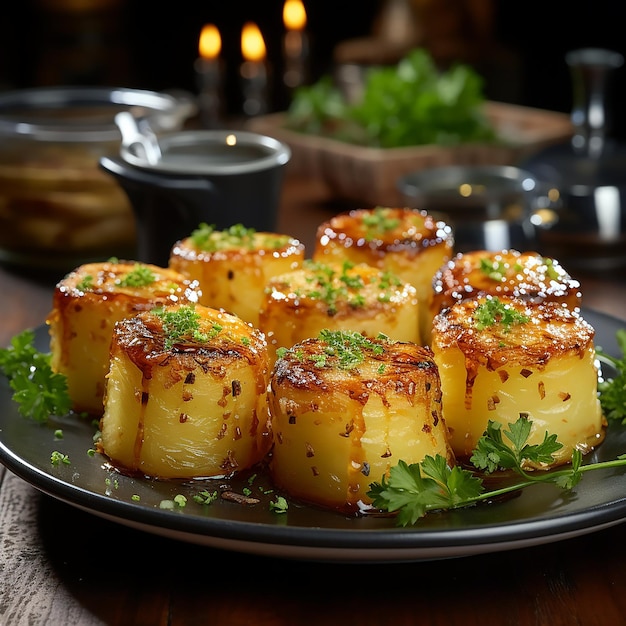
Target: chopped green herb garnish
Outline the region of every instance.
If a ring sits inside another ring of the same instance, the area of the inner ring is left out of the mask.
[[[477,330],[483,330],[488,327],[494,326],[497,324],[503,326],[505,332],[509,332],[512,325],[528,323],[530,319],[511,306],[502,302],[498,297],[488,297],[484,302],[478,305],[474,313],[474,320]]]
[[[122,287],[144,287],[153,284],[157,278],[154,272],[147,266],[140,264],[135,264],[134,269],[118,279],[117,284]]]
[[[77,289],[82,292],[88,291],[92,289],[94,284],[94,280],[93,276],[88,274],[83,277],[81,281],[76,285]]]
[[[484,257],[480,259],[479,268],[481,272],[491,279],[497,282],[502,282],[509,276],[515,273],[523,271],[524,267],[521,263],[517,262],[512,265],[505,261],[495,259],[488,257]],[[559,280],[560,276],[553,259],[546,257],[542,257],[541,260],[545,268],[544,275],[550,280]]]
[[[214,225],[210,225],[206,223],[201,223],[197,229],[192,232],[190,238],[194,245],[199,248],[206,251],[215,251],[226,246],[230,247],[234,246],[251,247],[253,244],[253,238],[256,231],[251,228],[247,228],[241,224],[237,224],[221,231],[216,230]]]
[[[51,461],[52,465],[57,466],[60,464],[70,465],[71,463],[68,456],[58,451],[53,451],[51,454]]]
[[[560,280],[559,272],[557,270],[553,259],[543,257],[543,261],[546,267],[546,271],[545,273],[548,278],[552,280]]]
[[[480,259],[480,271],[493,280],[499,282],[504,280],[506,272],[506,266],[504,263],[485,257]]]
[[[384,234],[397,228],[401,222],[397,217],[390,217],[391,213],[389,209],[381,207],[376,207],[374,210],[363,215],[362,222],[366,230],[366,238],[369,240],[373,239],[382,234]]]
[[[287,513],[288,509],[288,503],[286,499],[282,496],[277,496],[275,501],[270,501],[269,505],[270,511],[278,514],[282,514]]]
[[[323,329],[319,334],[319,339],[327,344],[325,351],[325,356],[337,358],[340,369],[351,369],[364,362],[365,358],[365,352],[368,351],[375,355],[381,355],[384,351],[383,346],[359,333],[354,331],[334,330]],[[325,365],[325,361],[319,364],[321,366]]]
[[[178,507],[183,508],[185,507],[187,502],[187,498],[183,495],[181,494],[177,494],[174,498],[174,502]]]
[[[235,224],[224,230],[216,230],[214,225],[209,225],[206,223],[202,223],[190,234],[190,240],[198,249],[209,252],[233,248],[241,248],[253,250],[257,241],[257,231],[252,228],[247,228],[241,224]],[[287,244],[289,240],[288,235],[273,235],[265,237],[258,242],[267,247],[277,249]]]
[[[160,509],[168,510],[172,510],[185,507],[187,502],[187,498],[182,494],[178,494],[172,499],[167,499],[160,501],[159,506]]]
[[[318,335],[318,339],[326,344],[322,353],[307,356],[317,367],[322,368],[328,366],[331,359],[334,365],[341,369],[352,369],[365,361],[367,351],[374,356],[383,354],[385,348],[379,341],[389,341],[388,337],[382,333],[377,336],[378,341],[374,341],[355,331],[322,329]],[[284,358],[288,353],[292,353],[297,360],[301,360],[304,354],[298,349],[289,349],[282,347],[277,349],[277,358]],[[384,372],[384,364],[378,368],[379,373]]]
[[[198,494],[193,496],[194,502],[204,505],[208,505],[217,500],[218,496],[218,491],[209,492],[208,490],[203,490]]]
[[[218,334],[223,328],[218,324],[214,324],[210,333],[204,333],[200,331],[200,326],[199,322],[200,316],[195,310],[192,305],[184,305],[175,310],[167,310],[163,308],[152,309],[152,313],[161,319],[162,321],[165,338],[164,346],[165,350],[170,350],[174,344],[178,343],[184,340],[190,340],[205,343]]]
[[[57,439],[63,439],[63,431],[60,429],[58,429],[54,431],[54,438]]]
[[[327,306],[328,315],[336,315],[338,302],[345,301],[350,307],[357,309],[364,306],[366,302],[365,297],[361,292],[366,286],[363,275],[359,274],[358,271],[350,272],[356,265],[347,261],[342,264],[339,270],[334,266],[323,264],[307,259],[303,267],[312,274],[308,280],[309,288],[298,292],[297,296],[304,296],[324,302]],[[369,277],[370,282],[376,280],[376,287],[381,290],[377,297],[380,302],[390,301],[395,288],[402,284],[399,278],[387,271],[381,274]]]
[[[212,233],[215,232],[215,225],[210,225],[204,222],[203,222],[191,233],[190,237],[191,241],[199,248],[204,248],[207,244]]]

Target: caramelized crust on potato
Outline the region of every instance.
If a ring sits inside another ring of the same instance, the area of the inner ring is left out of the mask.
[[[275,443],[270,462],[270,469],[275,484],[296,499],[352,514],[372,502],[367,495],[371,482],[379,482],[392,466],[403,460],[410,464],[422,461],[426,455],[443,455],[452,466],[455,461],[448,443],[446,427],[441,414],[441,394],[438,371],[429,349],[415,344],[366,339],[357,333],[342,331],[325,331],[318,337],[305,340],[283,354],[276,363],[270,382],[270,406],[275,434]]]
[[[198,302],[197,284],[171,269],[129,261],[83,264],[63,278],[55,287],[52,308],[47,319],[50,334],[51,364],[53,370],[66,375],[69,393],[76,411],[101,415],[103,410],[103,396],[105,377],[109,367],[109,350],[113,328],[116,321],[159,306]]]
[[[407,208],[376,207],[372,209],[359,209],[340,214],[319,225],[316,235],[316,243],[312,258],[318,262],[329,263],[348,260],[354,263],[364,263],[392,272],[406,282],[415,286],[420,304],[420,332],[423,341],[428,342],[432,318],[429,305],[432,294],[432,278],[435,273],[453,254],[454,238],[450,227],[423,211]]]
[[[260,307],[264,296],[264,287],[271,277],[299,268],[304,260],[304,245],[299,241],[287,235],[265,232],[257,232],[249,229],[233,227],[225,231],[213,231],[205,237],[191,236],[175,243],[170,254],[169,267],[198,282],[201,290],[200,304],[228,311],[257,327]]]
[[[557,260],[543,256],[533,251],[520,252],[512,249],[497,252],[480,250],[458,254],[442,266],[434,275],[431,308],[433,316],[443,309],[450,306],[459,300],[488,294],[512,296],[530,300],[534,302],[551,301],[559,302],[573,309],[580,306],[582,298],[579,281],[573,279]]]
[[[555,302],[538,303],[504,296],[483,296],[460,301],[438,314],[433,323],[432,348],[440,374],[443,397],[443,413],[451,434],[451,446],[459,459],[469,456],[490,420],[497,421],[505,426],[523,415],[534,421],[529,443],[536,444],[542,441],[546,432],[556,435],[563,448],[557,453],[551,466],[569,462],[574,448],[586,454],[602,442],[606,423],[602,414],[597,393],[597,371],[595,363],[594,330],[578,312]]]
[[[163,312],[146,312],[116,323],[111,346],[111,363],[106,383],[105,408],[101,421],[101,449],[117,467],[133,473],[164,478],[186,478],[231,475],[262,460],[269,450],[272,442],[267,396],[270,370],[265,340],[261,333],[237,317],[221,311],[197,305],[192,313],[198,323],[197,332],[170,340],[167,315],[175,315],[182,307],[168,307]]]
[[[419,308],[415,287],[402,281],[390,273],[365,264],[353,265],[349,262],[335,265],[322,264],[307,260],[300,269],[269,279],[259,318],[259,327],[266,335],[271,359],[275,358],[277,347],[289,348],[299,341],[316,336],[324,328],[355,330],[373,338],[382,333],[395,340],[420,342],[418,322]]]

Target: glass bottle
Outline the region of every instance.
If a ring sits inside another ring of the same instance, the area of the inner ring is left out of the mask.
[[[518,164],[552,187],[552,196],[559,196],[558,208],[552,220],[545,224],[538,224],[538,239],[540,252],[556,258],[568,267],[576,270],[593,271],[626,267],[626,145],[614,139],[611,132],[610,117],[609,85],[613,74],[623,65],[624,59],[620,53],[598,48],[586,48],[569,52],[565,58],[571,73],[573,104],[571,114],[573,133],[570,141],[545,148]]]

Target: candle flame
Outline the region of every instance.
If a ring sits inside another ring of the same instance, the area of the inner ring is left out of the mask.
[[[217,59],[221,50],[221,37],[219,31],[215,25],[211,24],[206,24],[202,29],[199,41],[199,53],[202,58],[212,60]]]
[[[283,9],[283,21],[286,28],[290,30],[304,30],[307,22],[307,15],[303,4],[301,0],[286,0]]]
[[[256,62],[264,60],[266,55],[266,46],[262,35],[257,25],[251,22],[247,22],[242,29],[241,48],[243,57],[247,61],[254,61]]]

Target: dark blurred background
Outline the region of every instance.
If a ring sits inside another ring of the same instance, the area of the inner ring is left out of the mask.
[[[238,67],[242,60],[240,47],[241,29],[245,21],[254,21],[263,33],[274,77],[271,108],[282,111],[289,101],[280,81],[284,27],[282,21],[283,0],[247,0],[154,2],[150,0],[26,0],[12,5],[13,18],[0,21],[0,90],[47,85],[116,85],[160,90],[180,89],[197,92],[194,62],[198,54],[198,37],[205,22],[217,25],[222,35],[222,59],[226,67],[227,108],[235,115],[239,111]],[[305,0],[311,44],[311,81],[330,71],[340,43],[369,36],[380,27],[381,19],[402,4],[415,14],[411,28],[442,66],[457,60],[472,64],[484,77],[486,95],[492,99],[566,112],[572,107],[571,77],[564,58],[567,51],[584,47],[602,47],[626,53],[625,21],[626,3],[609,0],[582,0],[577,3],[551,0],[372,0]],[[623,67],[611,78],[609,97],[613,134],[626,136],[626,121],[621,116],[626,107],[626,71]],[[358,57],[358,45],[351,52]]]

